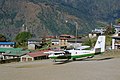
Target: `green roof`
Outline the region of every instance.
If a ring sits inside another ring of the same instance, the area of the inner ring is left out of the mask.
[[[24,49],[21,48],[0,48],[0,52],[4,52],[11,51],[20,51]]]
[[[7,53],[3,55],[7,55],[18,56],[22,56],[21,55],[31,52],[28,50],[24,50],[21,48],[0,48],[0,52],[2,52]]]
[[[19,56],[29,53],[31,51],[25,50],[23,51],[10,51],[10,52],[5,55],[8,55]]]

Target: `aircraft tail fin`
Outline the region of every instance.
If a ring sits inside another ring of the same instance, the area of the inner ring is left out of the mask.
[[[105,50],[105,36],[101,35],[103,36],[99,36],[96,43],[94,48],[95,52],[95,53],[104,52]]]

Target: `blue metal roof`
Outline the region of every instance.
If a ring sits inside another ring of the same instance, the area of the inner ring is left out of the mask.
[[[16,43],[14,42],[0,42],[1,45],[14,45]]]
[[[120,26],[118,25],[112,25],[116,28],[120,28]]]

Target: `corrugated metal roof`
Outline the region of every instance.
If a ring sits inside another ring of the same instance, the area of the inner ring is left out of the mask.
[[[71,35],[63,34],[59,36],[62,37],[71,38],[75,38],[75,36]]]
[[[0,48],[0,52],[4,52],[5,54],[4,55],[19,56],[20,56],[24,54],[26,54],[30,52],[29,50],[24,50],[21,48]]]
[[[31,53],[28,53],[29,56],[34,57],[45,56],[49,55],[48,54],[43,53],[49,50],[44,50],[42,51],[35,52]]]
[[[16,43],[14,42],[0,42],[1,45],[12,45],[10,44],[14,45]]]
[[[116,28],[120,28],[120,25],[112,25]]]
[[[28,41],[42,41],[42,38],[30,38],[32,39],[28,39]]]
[[[20,48],[0,48],[0,52],[13,51],[20,51],[24,49]]]
[[[112,38],[116,39],[120,39],[120,36],[113,36]]]
[[[30,52],[31,51],[25,50],[23,51],[12,51],[6,52],[7,53],[3,55],[15,56],[21,56]]]

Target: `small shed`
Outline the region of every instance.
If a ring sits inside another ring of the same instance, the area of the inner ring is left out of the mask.
[[[43,53],[47,51],[45,49],[44,51],[40,51],[29,53],[28,53],[25,55],[21,56],[21,62],[29,61],[40,60],[44,59],[48,59],[48,54],[45,54]]]
[[[30,61],[34,61],[34,58],[30,56],[28,54],[21,56],[21,57],[20,61],[23,62]]]

